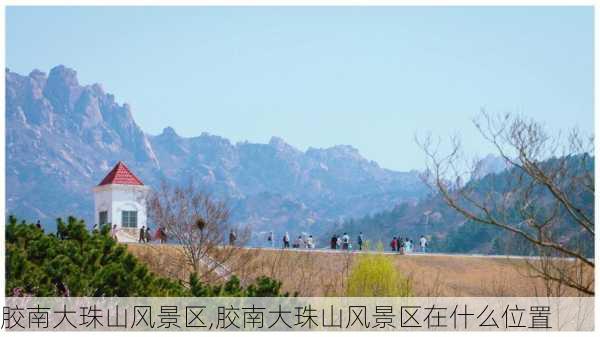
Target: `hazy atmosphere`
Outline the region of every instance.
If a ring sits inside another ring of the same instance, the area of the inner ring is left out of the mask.
[[[89,7],[85,8],[9,7],[7,11],[7,68],[24,76],[36,68],[46,73],[59,63],[76,70],[80,84],[98,83],[120,103],[129,103],[136,122],[146,134],[159,134],[165,126],[172,126],[179,135],[190,137],[206,132],[236,141],[267,143],[272,136],[282,137],[289,144],[303,151],[310,147],[324,148],[340,144],[352,145],[367,159],[376,161],[382,167],[403,171],[424,168],[424,156],[413,140],[415,133],[429,131],[443,138],[459,132],[469,152],[485,155],[490,152],[469,121],[482,108],[495,112],[518,112],[532,117],[554,130],[575,125],[591,133],[593,122],[593,7],[438,8],[275,8],[265,7],[211,8]]]

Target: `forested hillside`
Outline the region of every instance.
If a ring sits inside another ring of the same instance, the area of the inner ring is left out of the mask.
[[[532,246],[520,237],[493,226],[466,221],[464,217],[446,204],[440,196],[432,194],[418,202],[410,203],[402,203],[390,210],[346,221],[335,225],[322,234],[321,239],[326,241],[334,233],[339,235],[347,232],[356,237],[361,230],[369,240],[384,242],[387,249],[393,236],[408,237],[416,242],[421,234],[429,238],[431,250],[441,252],[497,254],[533,254]],[[497,198],[514,188],[516,169],[512,168],[501,172],[488,174],[481,178],[470,181],[463,188],[473,189],[482,201],[485,198]],[[586,256],[592,257],[594,249],[593,239],[581,232],[568,216],[564,208],[558,208],[560,221],[552,234],[561,242],[571,247],[580,247]],[[594,196],[592,192],[585,191],[583,185],[578,191],[570,191],[570,196],[580,204],[585,205],[584,211],[593,217],[594,207]],[[555,210],[551,206],[551,192],[543,189],[535,189],[536,196],[544,206],[539,209],[540,216]],[[507,210],[502,209],[502,216],[518,222],[520,205],[514,204]],[[574,170],[581,161],[581,156],[588,156],[585,154],[566,159]],[[590,172],[594,170],[593,160],[584,168]],[[552,165],[557,159],[550,159],[541,165]]]

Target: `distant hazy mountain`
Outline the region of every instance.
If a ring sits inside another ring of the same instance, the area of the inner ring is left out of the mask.
[[[436,194],[425,197],[416,202],[407,202],[399,204],[393,208],[365,216],[340,222],[324,229],[319,235],[320,241],[326,241],[334,233],[341,234],[345,232],[351,233],[355,236],[362,231],[366,238],[374,242],[382,241],[389,250],[388,244],[394,236],[411,239],[416,242],[421,235],[427,236],[430,241],[430,250],[455,253],[512,254],[525,255],[535,253],[522,238],[497,227],[466,221],[464,217],[445,203],[441,196]],[[474,191],[472,197],[484,204],[483,200],[501,200],[508,192],[517,195],[526,189],[515,189],[515,177],[519,176],[518,169],[514,167],[508,168],[500,158],[491,156],[478,163],[476,171],[479,173],[465,185]],[[586,256],[594,256],[594,238],[573,221],[564,208],[559,208],[556,221],[551,224],[555,239],[572,248],[579,247]],[[574,190],[567,190],[570,199],[574,201],[589,218],[594,218],[594,193],[581,186]],[[535,193],[538,214],[542,219],[544,212],[554,212],[556,201],[548,190],[536,187]],[[517,224],[523,220],[518,196],[514,203],[498,210],[503,220]],[[566,157],[566,167],[572,176],[573,172],[581,171],[581,158],[587,153]],[[541,167],[553,165],[557,162],[555,157],[539,163]],[[593,159],[584,169],[588,172],[594,172]],[[530,233],[536,228],[522,228]],[[488,173],[484,174],[484,168],[489,169]]]
[[[508,165],[506,161],[501,157],[493,154],[489,154],[477,162],[474,168],[472,179],[479,179],[484,177],[489,174],[494,174],[499,173],[507,169]]]
[[[191,177],[217,195],[232,202],[234,221],[253,225],[255,231],[314,230],[325,223],[388,209],[401,202],[414,201],[423,196],[426,190],[420,181],[417,172],[398,172],[385,169],[362,157],[354,147],[343,145],[322,149],[311,148],[304,152],[294,148],[280,138],[272,138],[268,144],[241,143],[233,144],[225,138],[204,133],[197,137],[181,137],[169,126],[159,135],[146,135],[135,122],[129,104],[120,104],[98,84],[80,85],[75,70],[57,65],[48,75],[36,69],[26,76],[6,70],[6,168],[7,212],[30,220],[41,219],[47,227],[54,230],[54,218],[72,214],[90,221],[93,217],[92,189],[118,160],[122,160],[148,185],[155,186],[163,178],[181,183]]]

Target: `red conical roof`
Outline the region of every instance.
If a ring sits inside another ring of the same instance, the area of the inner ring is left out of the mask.
[[[141,180],[134,175],[127,167],[123,162],[119,161],[115,166],[100,183],[98,186],[113,184],[128,185],[144,185]]]

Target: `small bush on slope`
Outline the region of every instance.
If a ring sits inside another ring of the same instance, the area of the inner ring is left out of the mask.
[[[358,254],[357,260],[352,268],[348,277],[347,288],[347,296],[354,297],[403,297],[411,295],[411,290],[409,282],[396,268],[391,258],[383,254],[383,247],[381,244],[377,252],[372,254]]]

